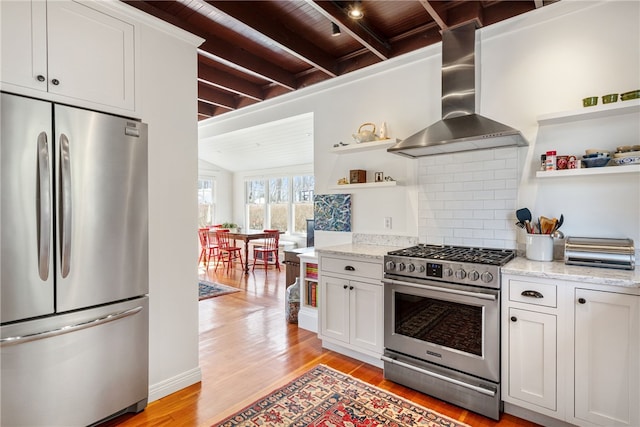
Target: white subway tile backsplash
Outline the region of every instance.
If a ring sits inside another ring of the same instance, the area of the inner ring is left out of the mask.
[[[505,248],[516,248],[517,230],[514,224],[517,199],[518,180],[520,176],[517,147],[432,156],[419,159],[418,223],[420,242],[431,244],[443,244]]]

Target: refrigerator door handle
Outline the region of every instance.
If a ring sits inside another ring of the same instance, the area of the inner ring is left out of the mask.
[[[37,229],[38,247],[38,265],[39,277],[44,281],[48,280],[49,271],[51,243],[51,223],[52,219],[51,210],[51,187],[49,157],[49,147],[46,132],[43,131],[38,135],[37,142],[38,157],[37,161],[38,179],[37,192],[36,196],[38,205],[37,209],[38,219]]]
[[[61,207],[60,229],[61,261],[61,274],[63,278],[68,276],[70,269],[71,235],[72,212],[71,199],[71,176],[69,140],[65,134],[61,134],[60,139],[60,167],[61,195],[60,199]]]
[[[14,336],[0,339],[0,347],[9,345],[20,344],[28,342],[52,337],[80,330],[100,325],[134,315],[140,312],[143,308],[142,306],[138,306],[124,311],[113,313],[97,318],[72,325],[63,326],[52,330],[34,333],[21,336]]]

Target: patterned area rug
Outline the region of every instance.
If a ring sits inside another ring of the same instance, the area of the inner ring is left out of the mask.
[[[239,291],[239,289],[229,286],[221,284],[210,282],[203,281],[199,281],[199,300],[201,300],[219,296],[222,295],[237,292]]]
[[[323,365],[319,365],[283,387],[276,390],[214,426],[232,427],[239,426],[300,426],[346,427],[405,426],[438,426],[459,427],[467,425],[415,404],[398,396],[365,383],[357,379]]]

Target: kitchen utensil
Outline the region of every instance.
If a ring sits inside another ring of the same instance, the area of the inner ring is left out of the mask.
[[[551,237],[554,239],[558,239],[559,240],[564,239],[565,236],[564,235],[561,231],[556,229],[556,230],[551,233]]]
[[[529,209],[527,208],[521,208],[516,211],[516,216],[519,221],[523,223],[525,223],[532,220],[532,215]]]
[[[520,228],[524,229],[526,228],[524,223],[520,222],[517,222],[514,224]]]
[[[562,213],[554,229],[554,231],[558,230],[562,225],[564,221],[564,217]]]
[[[356,143],[368,142],[376,140],[375,128],[375,124],[369,122],[361,125],[358,129],[358,133],[352,135]],[[362,129],[367,126],[371,126],[372,130]]]
[[[540,230],[541,234],[550,234],[555,230],[558,220],[555,218],[549,218],[542,216],[541,216],[539,220],[540,226]]]

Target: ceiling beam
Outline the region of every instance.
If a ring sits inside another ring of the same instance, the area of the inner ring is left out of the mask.
[[[181,20],[159,8],[153,6],[146,1],[128,0],[122,0],[126,3],[136,8],[207,40],[199,47],[198,52],[217,62],[263,79],[282,86],[290,90],[295,90],[297,86],[294,76],[285,70],[267,61],[263,60],[228,42],[215,36],[215,29],[208,31],[198,30],[188,22]],[[211,22],[211,28],[215,28],[218,24]],[[166,2],[158,2],[162,4]]]
[[[208,58],[240,71],[263,79],[282,86],[290,90],[295,90],[297,86],[294,76],[286,71],[274,65],[228,43],[209,35],[207,40],[198,48],[198,53],[204,55]]]
[[[337,65],[335,59],[296,33],[288,29],[284,22],[280,21],[277,16],[272,16],[266,20],[262,14],[240,2],[232,1],[207,1],[206,3],[218,12],[228,16],[240,22],[261,34],[275,43],[281,49],[332,77],[337,77]]]
[[[223,90],[231,92],[241,96],[247,97],[259,101],[266,99],[260,86],[252,83],[246,80],[229,74],[206,65],[199,61],[198,66],[198,80],[205,83]]]
[[[418,0],[419,2],[425,9],[432,18],[437,24],[442,31],[448,28],[448,27],[444,19],[438,13],[428,0]]]
[[[328,19],[338,25],[340,29],[349,35],[382,60],[389,59],[391,48],[390,44],[381,36],[372,30],[361,20],[354,20],[348,17],[347,11],[343,9],[333,1],[304,0],[310,5]]]
[[[233,110],[237,109],[237,103],[236,99],[233,95],[219,91],[204,83],[200,82],[198,84],[198,100],[204,102],[229,109],[229,110]]]

